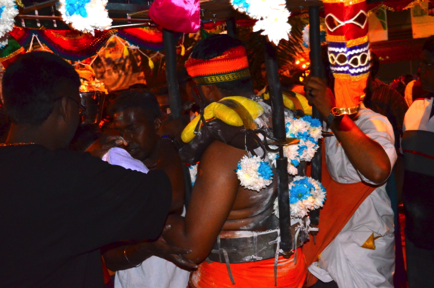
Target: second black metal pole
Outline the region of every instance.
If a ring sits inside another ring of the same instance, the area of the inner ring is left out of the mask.
[[[322,61],[321,51],[320,32],[319,10],[319,6],[311,6],[309,9],[309,33],[310,49],[311,75],[314,76],[324,78],[324,65]],[[311,175],[313,179],[321,181],[322,175],[322,155],[321,142],[318,142],[319,147],[317,152],[312,160],[312,171]],[[309,213],[311,224],[315,225],[319,225],[319,215],[320,211],[321,210],[317,209],[312,211]],[[316,118],[321,120],[321,116],[318,110],[313,106],[312,113],[313,118]]]
[[[182,112],[181,101],[181,97],[179,88],[179,84],[177,78],[177,71],[176,48],[176,44],[174,32],[163,28],[163,38],[165,54],[166,66],[166,71],[165,69],[170,102],[170,106],[171,114],[174,119],[180,118]]]
[[[279,224],[280,225],[281,249],[288,255],[292,248],[291,222],[289,201],[288,178],[288,174],[287,169],[288,161],[283,152],[283,145],[286,140],[283,99],[281,85],[278,70],[278,60],[276,48],[264,38],[265,48],[265,62],[270,95],[272,107],[272,118],[273,132],[274,136],[281,144],[279,147],[279,158],[276,159],[276,164],[278,183]]]

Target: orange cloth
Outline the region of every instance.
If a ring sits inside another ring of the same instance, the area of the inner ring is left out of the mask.
[[[343,228],[363,201],[377,188],[362,182],[347,184],[339,183],[333,180],[328,172],[325,157],[325,150],[322,148],[322,183],[327,192],[327,198],[322,209],[320,211],[319,226],[319,231],[316,237],[316,246],[313,242],[312,237],[308,242],[303,245],[302,249],[305,255],[307,266],[310,266],[313,262],[317,261],[318,257],[325,248],[330,244]],[[307,287],[312,286],[317,280],[314,276],[309,273],[307,280]]]
[[[307,268],[305,258],[300,248],[297,249],[297,264],[293,262],[294,254],[288,260],[281,256],[277,266],[277,286],[275,286],[274,269],[274,259],[269,259],[260,261],[234,264],[230,264],[233,277],[236,285],[233,285],[230,279],[228,271],[225,263],[211,262],[213,263],[204,262],[199,266],[198,270],[192,273],[190,277],[189,288],[196,288],[223,287],[280,287],[302,288],[304,284],[307,272]]]

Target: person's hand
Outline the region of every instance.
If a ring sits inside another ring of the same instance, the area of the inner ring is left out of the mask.
[[[118,147],[127,146],[128,144],[121,136],[117,135],[103,134],[102,136],[91,145],[90,145],[86,151],[90,153],[91,155],[95,157],[102,158],[104,154],[106,154],[108,150],[114,147]]]
[[[154,242],[143,242],[136,245],[136,249],[145,254],[151,254],[158,257],[162,258],[173,263],[179,267],[186,270],[191,271],[197,269],[197,265],[193,262],[184,258],[181,254],[188,254],[192,251],[168,244],[164,239],[163,236],[171,227],[170,225],[166,225],[161,236]]]
[[[336,107],[335,97],[330,89],[324,80],[318,77],[309,77],[306,82],[304,88],[305,92],[305,96],[308,100],[310,106],[315,106],[323,117],[327,118],[332,108]]]

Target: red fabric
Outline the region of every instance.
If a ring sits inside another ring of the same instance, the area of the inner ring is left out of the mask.
[[[327,17],[328,14],[333,14],[339,21],[343,22],[348,21],[354,18],[361,11],[367,12],[366,7],[366,2],[362,2],[354,5],[344,5],[344,3],[324,3],[324,8],[325,14],[327,18],[326,21],[330,21],[331,17]],[[345,36],[346,41],[350,40],[355,39],[366,36],[368,32],[368,24],[366,23],[365,27],[362,29],[358,26],[352,23],[348,23],[343,25],[332,32],[329,30],[327,31],[328,35],[339,36]],[[359,17],[367,17],[367,15],[360,14]]]
[[[316,246],[311,238],[302,248],[306,258],[307,267],[317,260],[322,251],[330,244],[350,219],[360,205],[377,187],[368,185],[362,182],[349,184],[344,184],[334,181],[328,172],[325,157],[324,148],[322,151],[322,179],[321,181],[327,192],[327,198],[323,207],[320,211],[319,226],[318,224],[319,231],[316,237]],[[317,280],[312,274],[307,277],[308,287],[313,285]]]
[[[376,8],[380,5],[385,5],[390,8],[391,8],[396,11],[400,11],[404,10],[407,6],[413,2],[417,2],[414,0],[384,0],[384,1],[368,4],[368,9],[370,10]],[[429,0],[429,2],[434,3],[434,0]]]
[[[200,264],[198,270],[192,273],[190,277],[189,288],[227,287],[278,287],[299,288],[303,287],[307,273],[307,268],[305,258],[300,248],[297,249],[297,264],[294,263],[294,254],[288,260],[280,256],[277,268],[277,286],[275,286],[274,269],[274,259],[270,259],[254,262],[234,264],[230,264],[233,277],[236,285],[233,285],[229,277],[228,271],[225,263],[214,262],[210,263],[204,262]]]
[[[163,42],[163,37],[161,29],[152,27],[145,27],[141,28],[123,28],[122,31],[127,34],[129,34],[133,36],[143,40],[144,41],[155,43],[159,43]]]
[[[156,24],[160,25],[164,28],[178,32],[189,33],[197,32],[200,28],[201,21],[200,20],[200,11],[199,0],[155,0],[151,5],[149,12],[149,16]]]

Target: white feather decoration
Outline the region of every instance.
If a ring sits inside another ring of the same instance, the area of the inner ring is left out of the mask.
[[[16,15],[18,15],[19,12],[14,1],[12,0],[0,0],[0,44],[1,48],[2,48],[8,44],[8,37],[5,37],[8,32],[12,31],[12,30],[14,26],[14,19]]]

